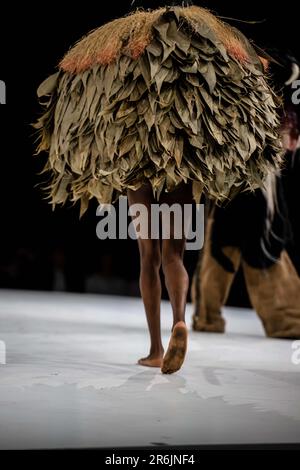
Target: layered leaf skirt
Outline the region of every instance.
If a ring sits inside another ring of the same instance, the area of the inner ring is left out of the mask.
[[[267,175],[280,165],[282,151],[278,129],[278,100],[268,83],[263,62],[245,37],[237,30],[222,22],[205,9],[193,6],[167,8],[151,11],[139,11],[106,24],[83,38],[68,52],[59,65],[59,71],[40,85],[38,94],[45,109],[36,126],[40,131],[41,139],[38,151],[46,150],[49,154],[45,170],[50,171],[51,179],[47,189],[52,204],[63,203],[68,199],[81,202],[81,213],[85,211],[91,198],[96,197],[101,204],[114,201],[129,188],[135,190],[149,181],[158,200],[162,191],[171,191],[181,183],[193,182],[195,198],[204,190],[208,196],[218,201],[227,200],[240,191],[262,187]]]

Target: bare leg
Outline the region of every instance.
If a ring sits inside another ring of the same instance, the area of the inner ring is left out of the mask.
[[[140,254],[140,289],[145,309],[150,337],[150,352],[148,356],[137,361],[140,365],[152,367],[161,367],[164,352],[161,340],[160,311],[161,293],[160,269],[161,263],[160,240],[154,240],[148,239],[143,239],[139,238],[138,242]],[[146,185],[136,191],[128,190],[128,197],[129,205],[138,203],[143,204],[147,207],[149,216],[148,221],[150,223],[150,215],[151,203],[155,202],[153,198],[151,186]]]
[[[183,229],[182,231],[183,235],[181,239],[174,239],[174,219],[171,222],[171,239],[162,241],[162,265],[165,278],[165,281],[173,311],[173,324],[172,333],[167,353],[164,357],[162,368],[162,373],[173,373],[180,369],[184,360],[187,348],[187,341],[188,335],[185,323],[185,313],[186,301],[189,285],[189,278],[183,263],[183,259],[185,247],[185,239]],[[183,204],[191,204],[193,199],[192,194],[192,189],[190,185],[182,185],[171,193],[165,193],[161,199],[161,203],[166,203],[170,206],[175,203],[180,205],[183,210]],[[182,230],[185,222],[182,219]]]
[[[184,266],[183,259],[185,244],[185,240],[174,240],[163,240],[162,259],[163,272],[165,277],[165,282],[172,308],[173,314],[173,327],[180,321],[185,321],[185,311],[186,301],[189,285],[189,279],[188,274]]]

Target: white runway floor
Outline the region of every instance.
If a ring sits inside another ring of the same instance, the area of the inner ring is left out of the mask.
[[[121,447],[126,446],[223,444],[256,443],[300,443],[300,365],[293,365],[291,358],[293,352],[291,341],[265,338],[259,320],[251,310],[225,309],[227,334],[191,333],[187,359],[183,369],[175,375],[163,376],[158,369],[147,369],[135,364],[136,360],[148,352],[148,340],[142,303],[140,299],[87,295],[6,291],[0,292],[0,340],[6,344],[7,365],[0,365],[0,448]],[[164,342],[166,347],[171,323],[171,312],[168,304],[164,302],[162,316]],[[187,318],[190,325],[192,308],[189,304]]]

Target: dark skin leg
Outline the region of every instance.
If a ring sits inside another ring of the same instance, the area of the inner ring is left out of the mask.
[[[174,219],[171,217],[170,235],[170,239],[166,239],[162,240],[162,267],[165,279],[166,286],[172,307],[173,313],[173,328],[178,321],[185,321],[185,311],[186,301],[189,285],[189,277],[184,265],[183,260],[186,241],[184,235],[183,220],[181,226],[183,238],[179,239],[174,239]],[[181,208],[183,214],[184,204],[192,204],[193,200],[191,185],[184,184],[180,186],[171,193],[164,193],[159,200],[160,204],[166,203],[169,207],[177,203]]]
[[[160,240],[151,240],[149,236],[149,239],[138,239],[139,250],[140,254],[140,279],[139,284],[146,314],[150,338],[150,352],[148,356],[139,360],[138,364],[150,367],[161,367],[164,352],[161,340],[160,311],[161,293],[161,288],[160,271],[161,261]],[[129,189],[127,193],[129,205],[136,204],[143,204],[148,208],[148,225],[150,221],[150,214],[151,204],[155,202],[150,185],[144,185],[143,187],[135,191]]]
[[[164,373],[172,373],[179,369],[183,362],[187,345],[187,329],[185,325],[185,308],[189,282],[188,275],[184,267],[183,260],[185,245],[184,231],[181,239],[174,239],[174,221],[171,217],[170,234],[170,239],[162,241],[162,248],[159,240],[144,239],[138,238],[141,265],[140,278],[140,288],[146,313],[150,337],[150,354],[145,358],[139,359],[139,364],[146,366],[161,367]],[[172,334],[167,354],[163,359],[163,349],[161,340],[160,317],[161,285],[159,271],[162,264],[167,288],[173,312],[173,323]],[[171,193],[162,193],[159,203],[164,203],[170,206],[175,203],[183,207],[183,204],[192,203],[192,193],[191,186],[183,184]],[[150,211],[152,203],[157,203],[153,197],[151,185],[145,185],[137,191],[127,190],[129,205],[141,203],[147,207],[149,216],[148,220],[149,228],[151,222]]]
[[[184,236],[183,221],[182,222],[182,231],[183,237],[180,239],[174,239],[174,220],[171,218],[170,239],[162,240],[162,266],[165,278],[166,287],[172,307],[173,315],[173,323],[172,334],[169,343],[168,349],[164,357],[162,367],[162,372],[166,374],[170,374],[175,372],[181,368],[185,358],[187,347],[188,332],[185,323],[185,315],[186,301],[189,285],[189,277],[184,265],[183,260],[186,240]],[[182,185],[171,193],[164,193],[161,199],[160,203],[166,203],[170,206],[175,203],[180,205],[183,213],[183,204],[192,204],[193,198],[191,185]]]

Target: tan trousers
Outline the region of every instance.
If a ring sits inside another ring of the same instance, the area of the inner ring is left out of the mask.
[[[242,267],[250,300],[262,323],[267,336],[278,338],[300,338],[300,279],[286,251],[282,252],[280,260],[266,270],[253,268],[243,261],[238,247],[226,247],[222,250],[231,260],[236,270],[241,265]],[[225,305],[235,274],[227,272],[211,255],[210,244],[210,236],[212,220],[208,219],[206,234],[206,240],[202,256],[194,273],[192,287],[192,300],[194,305],[193,326],[194,331],[225,332],[225,322],[221,315],[221,308]]]

